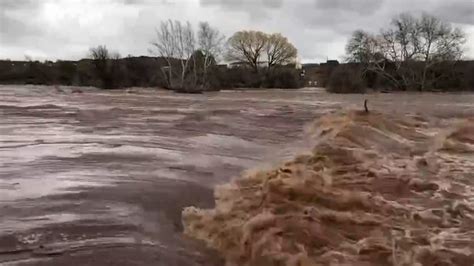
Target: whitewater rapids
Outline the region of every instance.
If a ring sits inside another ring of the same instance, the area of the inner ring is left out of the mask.
[[[221,252],[229,265],[459,265],[474,265],[474,118],[460,120],[446,128],[438,127],[419,116],[404,116],[350,111],[346,112],[334,112],[321,117],[308,128],[308,151],[274,169],[249,171],[233,181],[215,189],[215,208],[206,210],[188,206],[183,212],[183,224],[187,235],[206,242],[209,246]]]

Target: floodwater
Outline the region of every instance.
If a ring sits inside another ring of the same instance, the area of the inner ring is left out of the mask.
[[[130,93],[123,91],[104,92],[93,89],[84,89],[84,93],[70,93],[71,88],[62,88],[62,92],[50,87],[30,86],[0,86],[0,265],[223,265],[223,259],[214,251],[204,248],[202,243],[183,235],[181,216],[182,209],[189,206],[206,209],[214,206],[213,187],[226,183],[246,169],[255,168],[268,168],[302,151],[311,149],[305,130],[313,120],[334,111],[361,109],[364,99],[369,99],[369,110],[400,116],[409,115],[430,124],[425,134],[435,136],[441,128],[449,128],[465,118],[474,117],[474,94],[410,94],[332,95],[316,89],[251,91],[227,91],[198,95],[175,94],[171,92],[135,89]]]

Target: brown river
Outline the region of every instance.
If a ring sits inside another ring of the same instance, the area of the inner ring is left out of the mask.
[[[472,265],[474,261],[474,111],[474,94],[426,94],[406,93],[355,95],[332,95],[319,89],[226,91],[195,95],[140,89],[129,91],[101,91],[85,88],[82,93],[71,93],[72,89],[35,86],[0,86],[0,265],[225,265],[285,265],[432,265]],[[370,114],[362,113],[364,99],[368,99]],[[230,182],[248,168],[242,179]]]

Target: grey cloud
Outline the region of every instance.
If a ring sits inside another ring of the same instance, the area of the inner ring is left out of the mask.
[[[271,12],[282,7],[284,0],[200,0],[200,5],[203,7],[217,7],[221,9],[226,12],[243,12],[249,15],[249,20],[256,22],[260,22],[267,19],[271,16]]]
[[[23,20],[17,18],[6,16],[2,16],[0,19],[0,40],[2,45],[9,44],[14,44],[18,41],[27,36],[40,35],[42,31],[39,27],[25,23]]]
[[[451,22],[463,24],[467,24],[474,25],[474,0],[457,0],[455,1],[445,2],[440,6],[436,8],[433,12],[433,14]]]
[[[363,28],[370,31],[375,30],[381,26],[384,20],[388,21],[390,19],[385,17],[385,14],[381,13],[378,15],[363,15],[362,9],[370,9],[365,7],[358,11],[350,8],[351,3],[356,1],[348,1],[346,6],[343,8],[337,8],[342,3],[338,2],[320,1],[307,1],[298,6],[294,6],[286,12],[291,14],[302,28],[316,30],[324,34],[325,39],[319,41],[330,41],[343,35],[349,35],[354,29]],[[328,32],[332,33],[332,35],[326,33]],[[380,5],[377,9],[381,9]],[[374,7],[371,12],[376,9]]]
[[[280,8],[282,6],[283,2],[283,0],[262,0],[262,2],[265,7],[276,8]]]
[[[168,5],[173,4],[176,2],[172,0],[116,0],[126,5],[148,5],[152,6],[153,5]]]
[[[41,1],[37,0],[1,0],[0,3],[0,10],[4,11],[9,10],[26,9],[35,8],[39,6]]]
[[[341,11],[339,10],[347,11],[351,11],[357,13],[361,15],[368,15],[372,14],[381,8],[384,3],[384,0],[316,0],[316,7],[320,9],[328,9],[332,11]]]
[[[0,44],[4,45],[7,44],[15,44],[28,37],[41,35],[43,31],[39,26],[32,21],[36,9],[40,7],[40,2],[33,0],[2,0],[0,3]]]
[[[283,5],[283,0],[200,0],[200,4],[204,6],[218,6],[226,8],[239,8],[247,10],[251,10],[253,8],[279,8]]]
[[[344,45],[353,30],[362,29],[374,32],[388,25],[392,17],[402,12],[410,12],[417,14],[424,12],[435,15],[450,22],[458,23],[469,32],[474,32],[474,0],[399,0],[395,1],[385,0],[201,0],[192,4],[185,0],[116,0],[98,1],[94,0],[82,1],[58,0],[0,0],[0,57],[12,57],[23,58],[22,54],[13,55],[8,52],[25,50],[38,50],[54,58],[84,56],[88,47],[100,44],[105,44],[112,49],[118,49],[123,56],[128,54],[139,55],[147,54],[149,43],[154,36],[153,29],[160,21],[168,18],[194,22],[207,20],[222,31],[226,36],[230,36],[236,31],[244,29],[255,29],[271,32],[280,32],[287,36],[299,49],[300,57],[306,61],[323,60],[330,58],[337,58],[344,54]],[[67,19],[65,25],[46,19],[44,12],[42,18],[37,15],[44,11],[42,7],[47,2],[54,4],[61,3],[62,8],[71,3],[93,10],[94,15],[88,19],[77,15]],[[116,4],[109,9],[104,2]],[[468,36],[473,42],[474,36]],[[96,25],[89,23],[96,20]]]
[[[147,1],[141,0],[123,0],[123,3],[129,5],[142,4],[146,2]]]
[[[452,0],[448,1],[438,0],[426,0],[422,1],[404,0],[394,1],[386,2],[383,9],[389,17],[391,17],[401,12],[407,12],[415,14],[426,13],[437,16],[448,22],[470,25],[474,25],[474,0]]]

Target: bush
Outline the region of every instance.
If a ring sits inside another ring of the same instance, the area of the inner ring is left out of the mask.
[[[470,91],[474,91],[474,75],[471,73],[474,73],[474,61],[471,61],[471,64],[463,68],[462,67],[463,71],[460,78],[461,82],[461,89]]]
[[[361,73],[360,69],[355,68],[343,65],[336,68],[332,73],[329,79],[327,86],[327,91],[333,93],[365,93],[366,89],[366,86]]]
[[[256,88],[261,87],[262,83],[262,75],[249,68],[241,67],[236,68],[232,68],[228,69],[227,68],[217,69],[212,72],[210,80],[213,82],[213,87],[230,89],[228,88]]]
[[[280,68],[276,68],[268,70],[268,72],[266,76],[265,81],[264,88],[298,88],[302,87],[303,83],[302,79],[300,78],[299,71],[293,68],[286,68],[282,67]]]
[[[166,64],[166,60],[162,58],[144,57],[130,57],[109,62],[110,66],[102,79],[98,74],[93,60],[85,59],[78,61],[32,62],[0,60],[0,84],[40,84],[44,85],[59,84],[63,85],[104,87],[104,80],[108,88],[138,87],[159,87],[163,88],[167,86],[167,78],[161,70]],[[229,68],[225,65],[214,65],[209,70],[206,81],[194,86],[195,82],[191,80],[191,84],[180,89],[204,91],[239,88],[297,88],[303,85],[303,81],[300,77],[298,70],[288,67],[275,67],[271,70],[261,69],[257,73],[253,68],[243,67]],[[374,90],[381,90],[386,91],[397,90],[420,89],[416,87],[398,87],[389,79],[374,71],[365,71],[363,76],[361,71],[365,66],[361,64],[354,63],[341,65],[329,64],[321,64],[307,72],[306,80],[318,80],[318,86],[325,86],[329,92],[342,93],[359,93],[364,92],[366,86]],[[432,67],[428,73],[430,80],[426,85],[425,90],[448,91],[474,91],[474,61],[460,61],[456,62],[444,62]],[[394,63],[387,63],[386,72],[397,78]],[[176,61],[174,65],[180,62]]]
[[[299,88],[303,86],[303,81],[300,77],[298,70],[292,68],[280,67],[276,67],[272,69],[261,69],[257,72],[250,68],[239,67],[235,68],[219,68],[213,69],[212,73],[209,78],[211,88],[217,89],[230,88],[228,89],[237,88]]]

